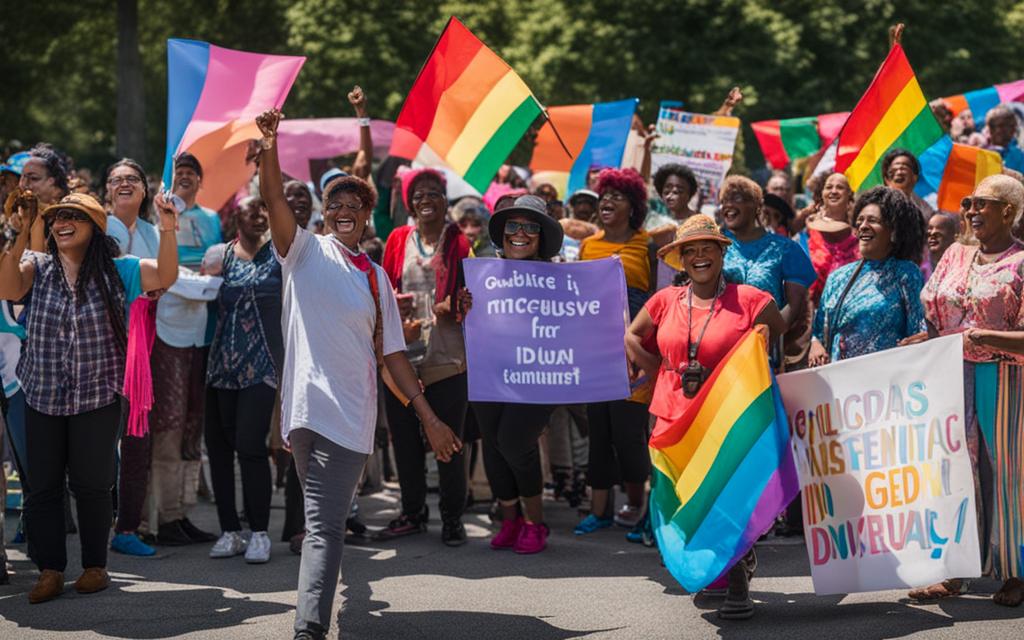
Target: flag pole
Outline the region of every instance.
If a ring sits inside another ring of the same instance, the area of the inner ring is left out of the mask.
[[[570,159],[575,159],[573,155],[568,148],[557,129],[547,110],[542,107],[542,113],[550,126],[560,144]]]

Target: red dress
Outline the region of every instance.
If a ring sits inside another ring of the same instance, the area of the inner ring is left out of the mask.
[[[657,347],[663,359],[663,365],[657,379],[649,411],[659,419],[656,430],[664,424],[672,424],[684,414],[691,400],[683,395],[679,370],[687,365],[689,348],[688,331],[688,286],[678,287],[672,286],[659,291],[644,305],[655,326]],[[754,326],[756,317],[772,300],[772,295],[748,285],[728,284],[714,305],[713,315],[698,350],[698,361],[709,370],[713,370],[743,336]],[[693,308],[692,339],[697,340],[707,317],[709,309]]]
[[[817,305],[822,294],[826,280],[832,272],[840,267],[860,259],[859,248],[859,240],[852,232],[842,240],[835,242],[828,241],[823,234],[815,230],[808,229],[808,249],[810,257],[818,278],[809,288],[810,298],[813,303]]]

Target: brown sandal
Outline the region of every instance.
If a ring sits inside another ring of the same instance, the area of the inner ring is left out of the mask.
[[[964,594],[967,590],[967,584],[965,580],[953,578],[945,580],[939,583],[922,588],[913,590],[908,593],[908,597],[914,600],[923,601],[941,600],[945,598],[954,597]]]

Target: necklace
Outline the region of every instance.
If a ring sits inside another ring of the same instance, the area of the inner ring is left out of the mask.
[[[688,349],[688,360],[692,361],[697,359],[697,352],[707,329],[714,312],[715,303],[725,288],[724,283],[724,279],[720,277],[718,286],[712,300],[702,330],[695,344],[692,341],[692,323],[693,301],[693,285],[691,284],[688,290],[688,299],[687,303],[688,313],[688,331],[687,335]]]
[[[421,257],[426,258],[432,258],[436,253],[437,247],[435,244],[428,253],[424,246],[418,229],[413,231],[413,235],[417,249]]]

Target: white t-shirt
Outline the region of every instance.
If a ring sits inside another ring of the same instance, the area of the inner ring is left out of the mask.
[[[376,313],[367,276],[348,261],[339,242],[332,236],[318,236],[299,228],[286,257],[275,254],[282,265],[283,285],[282,327],[284,336],[285,354],[281,387],[281,431],[285,441],[291,429],[307,428],[350,450],[368,454],[372,452],[377,406],[377,372],[373,341]],[[379,285],[383,327],[383,351],[385,355],[406,350],[395,296],[385,271],[373,264]]]

